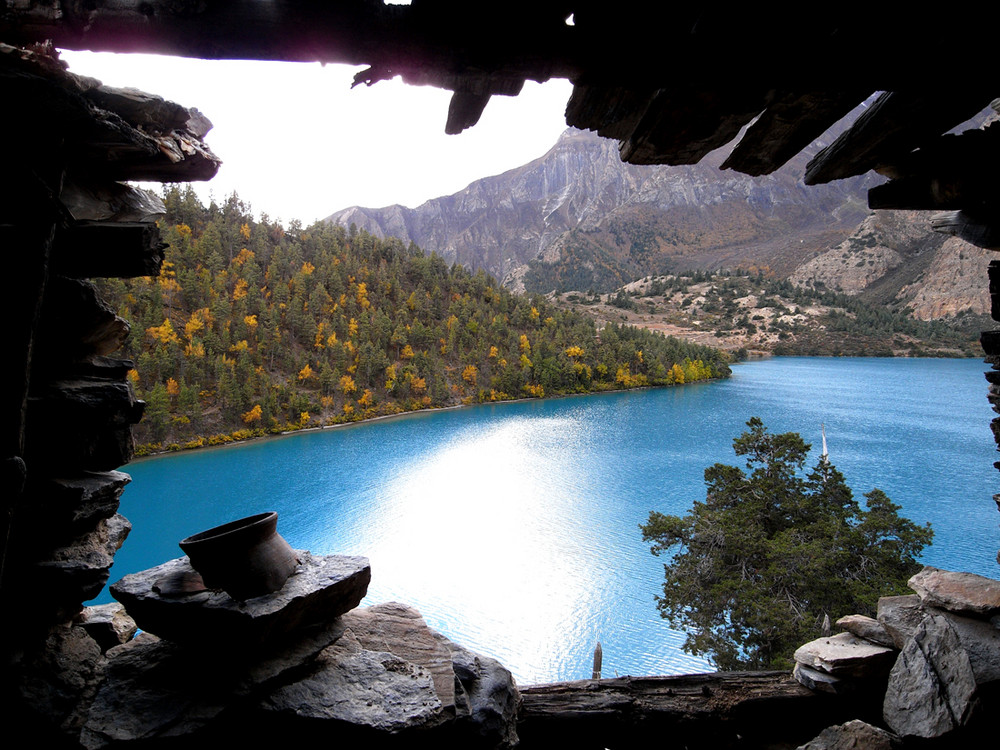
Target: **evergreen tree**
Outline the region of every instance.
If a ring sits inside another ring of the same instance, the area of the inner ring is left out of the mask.
[[[824,616],[834,619],[852,613],[874,616],[879,596],[908,592],[905,581],[921,568],[916,559],[933,536],[929,524],[921,527],[898,515],[899,508],[876,488],[866,495],[867,511],[855,500],[841,473],[823,457],[805,478],[801,474],[809,448],[797,433],[770,434],[758,417],[747,422],[749,430],[733,441],[736,455],[746,457],[746,470],[718,463],[706,469],[707,497],[682,518],[652,511],[641,532],[655,554],[674,552],[665,569],[665,584],[657,605],[663,618],[687,632],[685,651],[711,657],[720,670],[790,667],[794,649],[819,635]]]

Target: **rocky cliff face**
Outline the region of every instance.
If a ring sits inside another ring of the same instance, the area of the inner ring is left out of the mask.
[[[933,233],[927,214],[910,211],[878,211],[871,214],[844,241],[800,265],[791,275],[791,280],[800,285],[822,285],[851,294],[861,294],[881,303],[899,303],[911,307],[914,316],[925,321],[952,316],[967,310],[980,315],[990,313],[986,269],[993,253],[955,238]]]
[[[588,132],[569,129],[548,153],[523,167],[475,182],[460,193],[432,200],[412,210],[398,205],[380,209],[353,207],[334,213],[327,220],[380,235],[394,235],[441,255],[448,261],[485,269],[517,289],[530,261],[537,264],[536,274],[527,277],[528,288],[579,287],[578,278],[603,288],[646,274],[671,268],[709,267],[730,263],[735,258],[763,265],[795,266],[786,258],[790,234],[795,236],[797,246],[816,249],[815,237],[834,229],[840,239],[864,217],[864,192],[871,178],[858,178],[816,188],[806,188],[799,178],[809,151],[772,176],[756,179],[717,168],[725,154],[714,154],[698,165],[682,167],[641,167],[621,163],[616,143]]]

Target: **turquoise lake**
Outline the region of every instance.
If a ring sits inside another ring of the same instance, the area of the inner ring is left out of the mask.
[[[139,461],[125,467],[134,480],[123,495],[121,511],[135,525],[112,570],[111,580],[181,555],[176,541],[195,532],[266,509],[279,512],[279,531],[293,547],[323,554],[358,554],[370,557],[373,575],[367,603],[396,600],[418,607],[430,625],[467,647],[503,661],[521,684],[589,678],[595,642],[603,643],[604,676],[710,671],[712,665],[679,649],[684,635],[671,631],[654,608],[664,562],[651,555],[638,530],[652,509],[682,515],[704,495],[703,469],[716,462],[743,465],[731,448],[749,418],[758,415],[772,432],[797,431],[812,445],[811,463],[818,459],[824,422],[830,457],[859,498],[873,487],[882,488],[914,522],[932,522],[936,539],[923,557],[926,564],[998,577],[999,517],[992,497],[999,484],[983,363],[979,360],[775,358],[735,366],[732,380],[672,388],[483,406],[408,415],[393,419]]]

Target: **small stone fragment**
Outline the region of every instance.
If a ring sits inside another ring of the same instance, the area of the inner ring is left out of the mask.
[[[885,627],[876,620],[868,616],[854,614],[839,618],[835,623],[838,627],[860,638],[879,645],[891,648],[895,646],[893,639]]]
[[[133,638],[137,630],[137,625],[127,613],[120,603],[115,602],[85,607],[79,616],[77,621],[98,644],[103,652],[127,642]]]
[[[937,607],[958,613],[984,616],[989,617],[1000,612],[1000,581],[969,573],[945,571],[931,567],[926,567],[908,581],[909,587],[916,591],[924,605]]]
[[[834,694],[841,694],[852,691],[855,687],[852,683],[824,672],[817,670],[796,662],[793,672],[793,677],[802,685],[813,691]]]
[[[899,738],[886,731],[859,720],[853,720],[844,724],[830,727],[822,731],[816,738],[801,746],[797,750],[893,750],[902,746]]]

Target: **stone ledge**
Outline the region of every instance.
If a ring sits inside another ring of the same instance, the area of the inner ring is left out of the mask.
[[[317,556],[301,550],[298,554],[300,564],[281,589],[271,594],[239,602],[220,590],[206,590],[186,557],[178,558],[151,569],[126,576],[110,588],[111,593],[126,609],[142,630],[176,642],[195,645],[209,644],[212,649],[223,647],[243,647],[281,636],[299,628],[326,622],[355,608],[365,596],[372,575],[367,558],[352,556]],[[212,638],[211,634],[224,634],[224,638]]]

